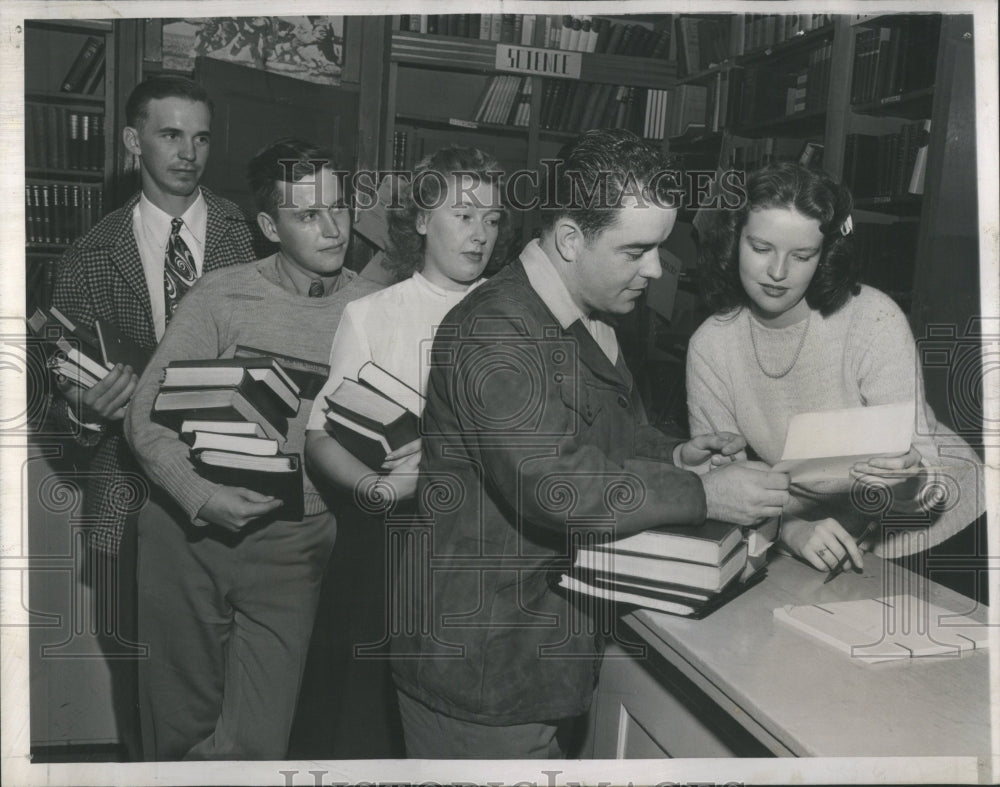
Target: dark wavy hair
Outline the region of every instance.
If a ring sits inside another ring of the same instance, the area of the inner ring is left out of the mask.
[[[670,192],[676,185],[675,179],[660,177],[670,173],[671,161],[658,149],[648,144],[632,132],[622,129],[590,129],[563,146],[550,167],[547,163],[541,213],[543,229],[550,230],[561,216],[569,217],[580,227],[586,240],[590,242],[616,221],[624,194],[639,192],[656,204],[673,206],[674,200]]]
[[[699,275],[703,298],[714,313],[728,312],[751,303],[742,285],[739,273],[739,250],[741,235],[750,211],[765,208],[789,208],[818,221],[823,238],[818,265],[805,294],[806,303],[826,316],[840,309],[851,296],[859,293],[860,263],[853,251],[853,235],[842,235],[841,228],[850,215],[853,203],[850,191],[823,172],[794,163],[771,163],[748,175],[743,204],[736,210],[715,210],[699,240]]]
[[[276,219],[279,203],[284,193],[281,183],[291,183],[315,175],[317,166],[327,167],[337,173],[343,173],[333,151],[310,142],[291,137],[286,137],[274,141],[259,151],[248,163],[247,178],[258,211],[264,211]],[[347,178],[339,178],[342,188],[346,189]],[[342,194],[344,201],[348,199],[347,194]]]
[[[389,246],[382,265],[401,281],[424,267],[425,237],[417,232],[417,220],[420,214],[440,204],[445,198],[451,176],[470,178],[475,185],[484,182],[495,185],[502,195],[503,169],[496,158],[481,149],[456,145],[451,145],[439,149],[422,159],[414,168],[411,179],[402,185],[398,207],[390,207],[387,212]],[[490,261],[506,262],[511,236],[510,217],[505,205],[496,205],[500,212],[499,230]]]
[[[210,118],[213,112],[213,105],[207,93],[201,85],[188,78],[175,75],[162,75],[149,78],[137,85],[127,99],[125,108],[126,126],[137,128],[147,119],[149,104],[152,100],[167,98],[180,98],[204,104],[208,107]]]

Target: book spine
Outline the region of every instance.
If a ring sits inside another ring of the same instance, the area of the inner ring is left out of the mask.
[[[60,87],[61,92],[80,92],[86,78],[88,70],[97,56],[99,51],[103,46],[103,41],[96,37],[88,37],[63,80]]]

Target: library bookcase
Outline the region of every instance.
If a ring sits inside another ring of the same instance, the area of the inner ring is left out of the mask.
[[[138,61],[135,48],[137,25],[136,21],[28,19],[25,23],[25,125],[26,305],[29,315],[36,306],[47,305],[51,291],[53,266],[64,251],[115,206],[130,160],[119,138],[124,121],[124,100],[138,81]]]

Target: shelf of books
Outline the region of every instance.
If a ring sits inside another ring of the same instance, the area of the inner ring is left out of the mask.
[[[60,254],[103,216],[105,191],[109,178],[106,163],[112,159],[113,143],[105,129],[110,94],[108,63],[114,61],[113,23],[101,20],[27,20],[25,26],[25,197],[27,280],[34,285],[27,289],[28,311],[48,303],[53,267]]]
[[[573,17],[553,15],[404,15],[395,19],[390,44],[390,64],[387,113],[390,123],[383,139],[383,162],[397,170],[405,170],[442,144],[454,143],[478,146],[494,154],[508,172],[537,168],[540,159],[554,154],[567,139],[590,127],[625,127],[657,143],[667,135],[667,87],[674,82],[676,66],[670,55],[671,15],[647,15],[640,17]],[[522,235],[530,233],[530,217],[515,217],[515,225],[523,218]]]

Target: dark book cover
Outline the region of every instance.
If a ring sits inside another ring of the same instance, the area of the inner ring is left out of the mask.
[[[289,470],[265,470],[230,466],[234,456],[224,451],[201,451],[192,454],[192,461],[198,474],[211,482],[233,487],[241,487],[280,499],[284,504],[267,517],[289,521],[301,521],[304,517],[304,501],[302,463],[298,455],[281,455],[265,459],[288,459]]]
[[[235,352],[235,358],[243,359],[254,358],[270,358],[276,361],[300,389],[298,394],[300,399],[313,401],[329,377],[330,369],[328,364],[311,361],[293,356],[243,345],[237,345]]]
[[[60,92],[81,92],[84,83],[89,69],[99,53],[104,47],[103,38],[93,37],[88,37],[61,83]]]
[[[618,53],[621,44],[621,40],[625,33],[626,25],[616,22],[609,25],[603,48],[598,50],[603,53],[613,54]]]
[[[117,326],[110,322],[103,322],[98,319],[95,323],[95,332],[97,336],[103,362],[109,367],[119,363],[130,366],[137,375],[141,375],[145,369],[151,354],[123,333]]]

